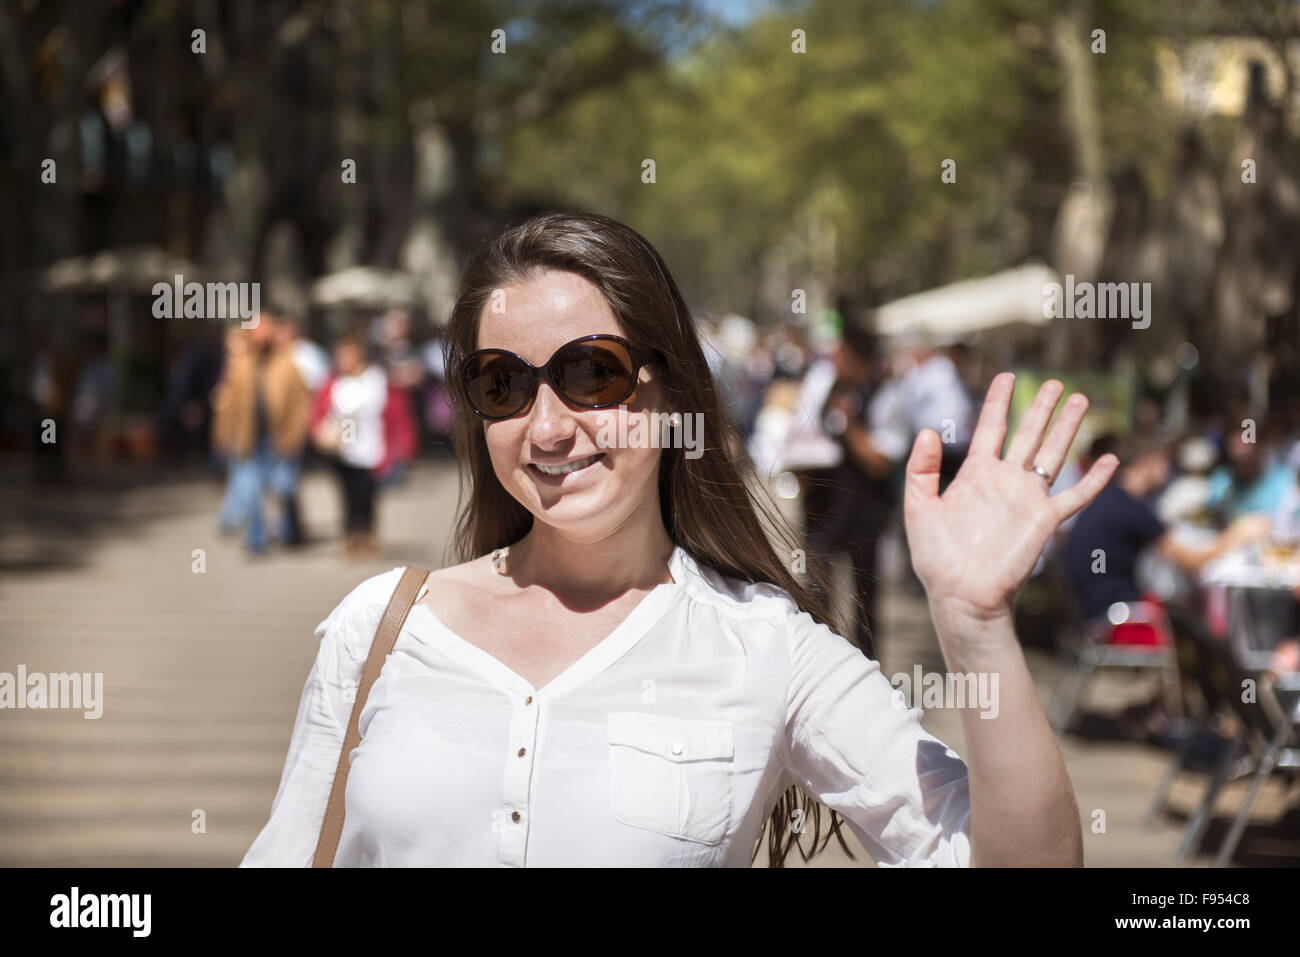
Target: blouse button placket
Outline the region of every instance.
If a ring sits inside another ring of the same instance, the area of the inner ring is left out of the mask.
[[[507,818],[500,834],[499,860],[502,865],[522,867],[526,862],[527,840],[531,817],[530,789],[536,749],[536,737],[541,703],[530,694],[520,698],[511,715],[504,774],[502,806],[507,810]]]

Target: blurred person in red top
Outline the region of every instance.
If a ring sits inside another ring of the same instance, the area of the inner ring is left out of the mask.
[[[404,477],[406,464],[413,458],[418,446],[418,421],[415,417],[415,398],[420,392],[428,373],[423,360],[411,340],[411,314],[405,307],[388,310],[373,326],[372,330],[388,380],[390,390],[389,405],[400,403],[406,410],[402,413],[394,413],[394,428],[403,431],[409,418],[412,430],[409,437],[403,432],[400,439],[403,444],[401,450],[391,458],[377,478],[382,488],[399,485]],[[402,418],[399,425],[397,415]]]

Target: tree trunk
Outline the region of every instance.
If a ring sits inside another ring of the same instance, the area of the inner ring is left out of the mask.
[[[1077,179],[1060,207],[1055,229],[1053,265],[1062,275],[1072,274],[1076,281],[1095,281],[1104,255],[1114,205],[1105,171],[1101,124],[1098,113],[1087,15],[1090,5],[1083,0],[1072,0],[1060,8],[1053,21],[1053,46],[1064,77],[1065,115],[1068,137],[1077,167]],[[1050,366],[1063,368],[1087,366],[1096,360],[1102,338],[1085,323],[1056,320],[1048,343],[1046,359]]]
[[[413,225],[401,252],[401,266],[415,276],[423,305],[434,325],[442,325],[448,318],[455,299],[459,278],[458,237],[442,224],[453,223],[463,230],[469,184],[461,179],[465,174],[464,161],[458,163],[449,129],[437,120],[431,103],[425,100],[412,109],[412,140],[414,155],[413,191],[414,209]]]

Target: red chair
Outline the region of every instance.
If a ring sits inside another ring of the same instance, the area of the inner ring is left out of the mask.
[[[1159,671],[1171,700],[1177,702],[1180,714],[1182,707],[1181,686],[1175,649],[1166,612],[1160,601],[1149,595],[1133,602],[1117,602],[1109,608],[1106,616],[1089,620],[1076,630],[1073,648],[1067,640],[1067,649],[1073,653],[1073,662],[1066,665],[1057,689],[1052,727],[1057,734],[1062,733],[1072,725],[1092,677],[1102,668],[1150,669]]]

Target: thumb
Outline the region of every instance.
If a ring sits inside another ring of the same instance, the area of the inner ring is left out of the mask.
[[[906,466],[905,501],[921,502],[937,497],[938,493],[942,455],[942,445],[939,435],[932,429],[927,429],[921,431],[916,438]]]

